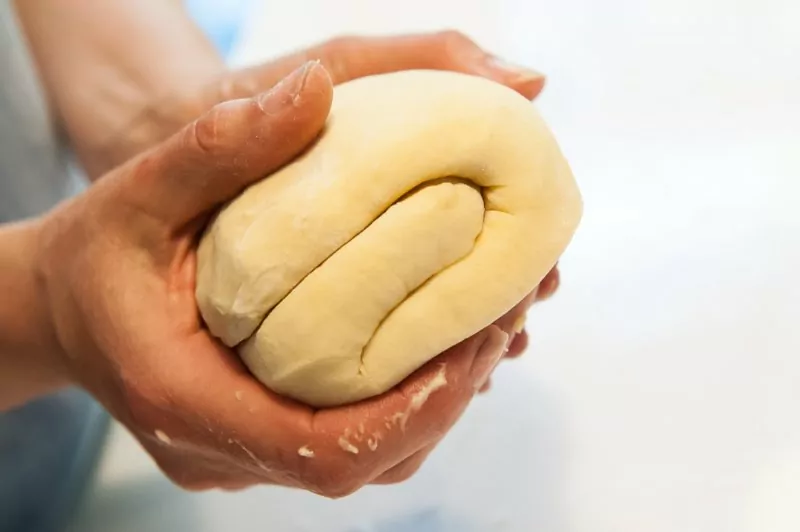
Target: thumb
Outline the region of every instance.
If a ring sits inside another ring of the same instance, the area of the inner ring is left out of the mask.
[[[191,222],[208,215],[222,204],[236,196],[248,186],[271,173],[300,153],[318,134],[324,125],[332,102],[332,83],[325,69],[317,62],[307,62],[267,92],[252,97],[219,104],[167,140],[132,163],[133,169],[120,176],[121,198],[127,202],[134,202],[137,210],[158,221],[170,231],[179,231]]]

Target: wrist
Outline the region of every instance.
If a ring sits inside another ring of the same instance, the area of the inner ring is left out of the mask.
[[[0,410],[23,403],[37,396],[52,392],[69,384],[70,380],[61,346],[54,329],[48,299],[41,274],[39,247],[42,223],[38,220],[5,226],[0,231],[0,289],[5,300],[0,307]]]

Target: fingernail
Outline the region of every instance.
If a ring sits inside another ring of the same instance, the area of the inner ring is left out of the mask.
[[[476,391],[480,390],[488,380],[497,365],[504,354],[507,348],[509,337],[507,333],[495,326],[489,328],[485,339],[479,350],[474,363],[473,370],[474,387]]]
[[[524,82],[542,79],[545,78],[544,74],[532,69],[511,63],[497,57],[490,57],[489,60],[490,65],[494,68],[502,70],[515,75],[517,77],[516,82]]]
[[[296,104],[306,84],[309,75],[315,67],[320,64],[319,60],[313,60],[307,62],[284,78],[270,90],[259,97],[259,103],[263,104],[272,97],[277,94],[286,94],[291,97],[292,102]]]

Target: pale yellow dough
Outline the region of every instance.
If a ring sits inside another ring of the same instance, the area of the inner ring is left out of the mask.
[[[537,285],[566,248],[581,217],[581,199],[571,172],[549,130],[528,101],[508,88],[481,78],[446,72],[414,71],[365,78],[337,87],[328,126],[317,143],[294,162],[253,186],[223,209],[200,240],[196,300],[210,332],[237,350],[252,373],[271,390],[314,406],[325,407],[357,401],[385,392],[442,351],[481,330],[510,309]]]

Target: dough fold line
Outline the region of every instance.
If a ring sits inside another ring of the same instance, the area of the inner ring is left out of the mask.
[[[265,314],[256,327],[257,330],[269,316],[273,309],[294,292],[295,288],[303,282],[308,276],[313,274],[319,269],[324,267],[326,262],[334,255],[360,235],[371,227],[373,223],[389,209],[398,202],[402,201],[412,194],[428,186],[443,182],[459,182],[472,187],[479,192],[484,200],[484,212],[492,211],[499,212],[504,212],[497,209],[485,209],[484,187],[480,187],[466,179],[455,176],[449,176],[442,178],[435,178],[422,182],[403,194],[393,203],[389,205],[364,228],[358,232],[336,249],[318,265],[314,267],[311,271],[294,284],[288,293],[283,297],[270,309]],[[403,301],[399,301],[379,323],[377,327],[378,329],[386,319]],[[363,352],[369,344],[369,341],[362,351],[360,359],[359,375],[363,375],[362,369],[363,365]],[[409,291],[409,296],[424,286],[424,281],[421,285],[414,288]],[[238,347],[248,339],[243,339],[239,343],[231,347]],[[445,270],[440,270],[432,273],[431,277],[439,274]]]

